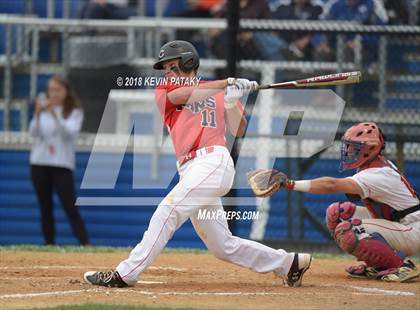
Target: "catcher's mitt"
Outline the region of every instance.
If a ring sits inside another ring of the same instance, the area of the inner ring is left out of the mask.
[[[257,197],[266,197],[270,196],[281,189],[283,187],[285,187],[288,180],[288,177],[283,173],[277,170],[273,169],[266,169],[268,170],[260,169],[256,169],[258,170],[251,171],[247,173],[248,182]]]

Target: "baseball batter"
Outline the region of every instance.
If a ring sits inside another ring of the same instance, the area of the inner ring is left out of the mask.
[[[250,183],[256,193],[260,191],[257,184],[267,177],[278,180],[279,187],[273,185],[276,191],[282,187],[293,190],[318,194],[331,193],[346,193],[350,201],[333,203],[326,209],[326,223],[330,232],[340,247],[346,252],[351,254],[364,263],[356,266],[351,266],[346,268],[347,273],[353,277],[371,278],[395,282],[403,282],[419,277],[420,273],[412,261],[405,258],[420,252],[420,208],[419,197],[404,177],[390,161],[386,160],[382,152],[385,147],[384,137],[380,129],[375,123],[365,122],[353,126],[346,131],[342,139],[341,159],[340,170],[357,169],[357,173],[351,177],[338,179],[329,177],[323,177],[311,180],[303,180],[297,181],[289,180],[285,174],[278,172],[258,170],[254,173],[250,174],[250,178],[256,178],[257,183],[250,179]],[[273,188],[264,188],[264,192],[271,194]],[[353,203],[360,200],[364,203],[364,207]]]
[[[104,272],[89,271],[84,274],[84,278],[89,284],[114,287],[132,286],[136,284],[142,272],[154,262],[174,233],[187,219],[191,220],[196,231],[207,247],[218,258],[262,273],[273,272],[285,280],[285,284],[292,287],[300,286],[304,272],[310,267],[311,254],[288,253],[283,250],[276,250],[256,242],[235,237],[229,231],[226,219],[222,217],[215,220],[202,220],[197,217],[199,210],[207,209],[211,212],[222,210],[221,197],[229,191],[234,180],[235,168],[225,142],[225,131],[229,130],[232,134],[239,137],[244,134],[246,125],[244,109],[239,100],[245,94],[259,86],[256,82],[245,79],[230,79],[205,82],[192,86],[169,82],[156,88],[156,101],[163,120],[171,136],[177,157],[177,166],[180,176],[180,181],[158,206],[152,217],[142,240],[131,252],[128,258],[120,263],[115,270]],[[191,43],[184,41],[172,41],[162,46],[153,68],[163,70],[167,79],[178,78],[196,79],[199,63],[198,53]]]

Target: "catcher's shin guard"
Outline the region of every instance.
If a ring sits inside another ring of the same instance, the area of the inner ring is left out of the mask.
[[[364,261],[368,267],[381,268],[379,269],[400,268],[404,263],[405,255],[394,250],[382,236],[378,233],[373,233],[364,238],[359,239],[357,235],[364,231],[360,226],[362,222],[358,219],[354,219],[350,221],[345,221],[337,225],[334,233],[334,237],[340,248],[346,252],[355,256],[360,261]]]
[[[327,227],[332,235],[334,235],[334,232],[338,224],[344,220],[349,220],[354,214],[356,209],[356,205],[350,202],[335,202],[328,207],[326,211],[326,223]]]

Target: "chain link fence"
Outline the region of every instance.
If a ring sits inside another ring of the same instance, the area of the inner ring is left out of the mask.
[[[256,79],[262,83],[277,82],[336,72],[359,70],[363,72],[363,84],[331,88],[346,101],[346,110],[343,116],[343,123],[363,120],[366,113],[381,123],[396,125],[401,135],[416,139],[415,125],[419,125],[420,96],[420,60],[418,54],[420,46],[420,32],[418,26],[366,26],[343,22],[256,20],[241,20],[241,30],[238,41],[240,75]],[[226,26],[225,20],[219,19],[208,20],[137,18],[122,22],[116,21],[56,20],[2,16],[0,22],[4,29],[4,48],[0,60],[2,68],[2,88],[3,130],[11,130],[10,108],[17,107],[22,111],[19,129],[25,131],[28,117],[23,100],[27,94],[32,100],[40,90],[40,74],[66,74],[72,68],[97,68],[121,64],[132,66],[142,75],[157,75],[150,66],[162,43],[176,38],[190,36],[202,56],[201,74],[207,78],[222,77],[226,64],[220,51],[225,44],[223,33]],[[317,55],[315,43],[310,43],[305,55],[293,49],[287,36],[294,38],[300,36],[309,36],[313,42],[323,36],[330,44],[330,55]],[[17,79],[25,74],[29,83],[24,84]],[[388,134],[392,137],[396,132],[393,127]],[[246,38],[250,43],[244,43],[242,38]],[[18,89],[24,85],[28,89]]]

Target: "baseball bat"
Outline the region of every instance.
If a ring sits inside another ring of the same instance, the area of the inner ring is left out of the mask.
[[[272,89],[270,88],[279,89],[283,89],[300,88],[309,87],[330,86],[350,84],[361,83],[362,75],[360,71],[355,71],[353,72],[348,72],[332,74],[325,75],[312,77],[305,79],[298,80],[278,83],[263,85],[258,86],[257,90]]]

